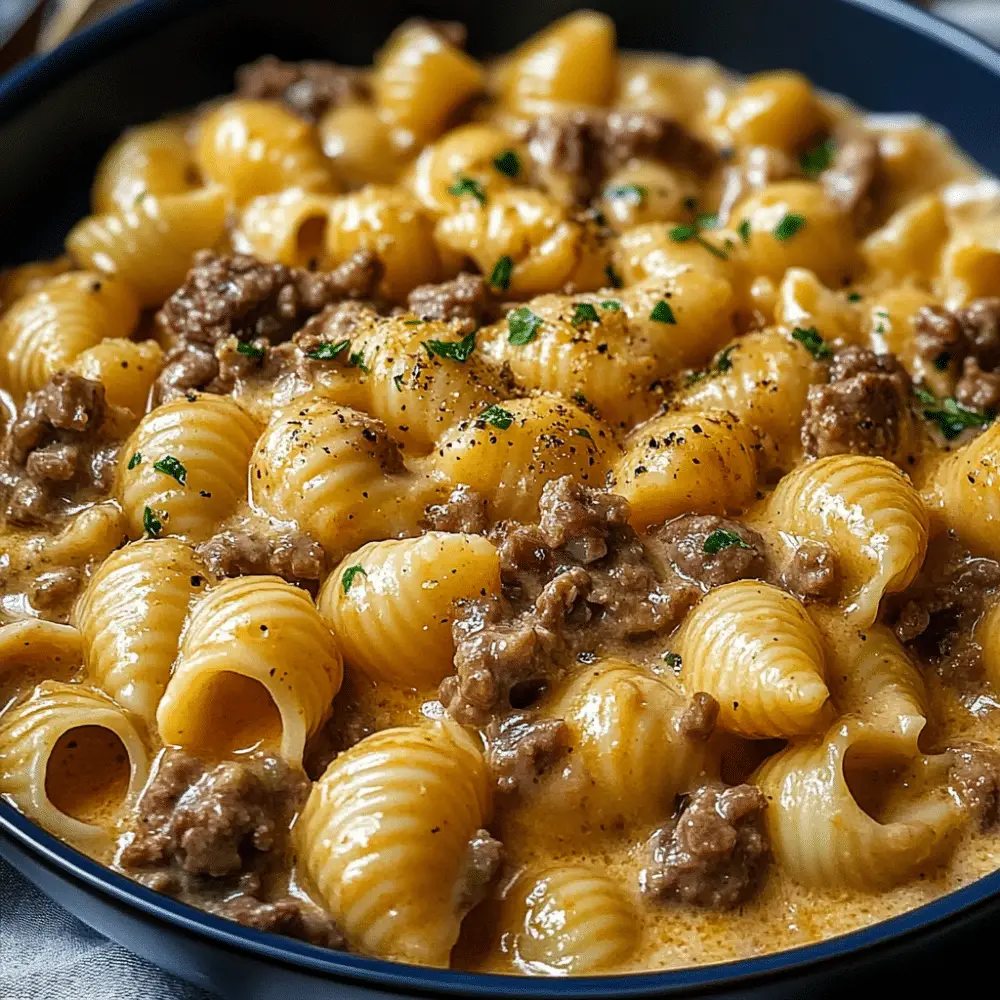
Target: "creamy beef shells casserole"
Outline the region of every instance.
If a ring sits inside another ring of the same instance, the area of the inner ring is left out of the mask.
[[[239,70],[233,92],[188,113],[128,131],[99,164],[89,215],[67,235],[65,257],[14,268],[0,278],[2,593],[0,605],[0,794],[49,832],[150,887],[249,926],[390,960],[484,971],[561,975],[668,968],[780,950],[854,929],[937,897],[998,867],[1000,758],[1000,338],[1000,190],[933,128],[913,119],[865,116],[789,71],[738,79],[708,61],[617,53],[612,21],[581,11],[487,65],[470,57],[459,24],[412,21],[397,29],[369,70],[265,58]]]

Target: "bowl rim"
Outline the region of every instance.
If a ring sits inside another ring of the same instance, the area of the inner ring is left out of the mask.
[[[841,958],[892,946],[961,914],[968,916],[1000,893],[1000,869],[927,903],[870,926],[821,941],[765,955],[684,968],[600,976],[538,978],[429,968],[321,948],[301,941],[246,928],[157,893],[86,856],[47,832],[0,798],[0,858],[7,837],[57,876],[70,879],[122,906],[214,945],[300,971],[391,992],[438,996],[518,997],[533,1000],[608,997],[641,997],[675,995],[693,988],[724,988],[756,981],[768,975],[793,973]],[[12,117],[51,89],[119,47],[147,34],[182,11],[204,5],[205,0],[134,0],[131,4],[78,32],[49,53],[32,58],[0,79],[0,122]],[[836,0],[909,29],[953,51],[1000,78],[1000,51],[956,25],[900,0]]]

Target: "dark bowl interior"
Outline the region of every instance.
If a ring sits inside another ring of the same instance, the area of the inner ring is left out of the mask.
[[[507,3],[429,2],[415,8],[398,0],[376,0],[340,9],[306,0],[252,0],[212,3],[201,0],[144,0],[0,82],[0,219],[4,228],[0,262],[11,263],[56,254],[71,223],[86,212],[90,179],[101,155],[122,129],[229,90],[234,67],[267,51],[288,58],[318,57],[363,64],[399,21],[416,13],[466,21],[473,51],[484,54],[506,50],[554,18],[581,5],[564,0]],[[54,898],[111,937],[186,978],[238,998],[421,996],[628,996],[704,995],[754,997],[822,997],[883,982],[893,988],[935,981],[944,963],[953,971],[991,946],[999,906],[1000,874],[876,927],[791,952],[707,968],[603,979],[517,980],[424,970],[332,952],[251,932],[176,904],[117,877],[40,831],[0,802],[0,852]],[[817,84],[875,111],[917,111],[949,128],[960,145],[988,169],[1000,172],[1000,53],[895,0],[662,0],[589,4],[615,16],[622,47],[708,56],[742,72],[786,66],[806,72]]]

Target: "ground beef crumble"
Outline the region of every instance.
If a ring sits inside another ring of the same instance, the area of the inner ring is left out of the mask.
[[[429,505],[425,510],[422,526],[426,530],[484,534],[488,527],[488,500],[477,492],[461,485],[455,489],[443,503]]]
[[[287,834],[289,824],[308,793],[308,780],[279,759],[257,754],[237,762],[229,761],[210,767],[182,751],[167,750],[137,807],[130,841],[121,851],[116,862],[126,873],[157,890],[250,927],[303,938],[326,947],[343,947],[343,938],[331,920],[317,908],[291,896],[274,899],[262,899],[263,876],[282,869],[288,858]]]
[[[408,307],[415,315],[427,321],[454,322],[463,334],[470,333],[484,323],[489,316],[490,302],[486,283],[482,276],[464,272],[454,279],[442,283],[420,285],[413,289],[408,295]]]
[[[315,122],[329,110],[344,104],[366,100],[370,97],[370,89],[365,73],[355,68],[322,61],[284,62],[270,54],[238,69],[236,73],[236,92],[238,96],[254,99],[280,100],[293,112],[309,122]]]
[[[42,388],[28,395],[17,417],[9,426],[0,445],[0,482],[7,519],[14,524],[42,524],[64,512],[76,501],[101,498],[110,491],[120,443],[109,438],[105,421],[108,411],[104,388],[99,382],[66,372],[57,372]]]
[[[686,580],[690,581],[703,591],[743,579],[765,579],[767,572],[764,543],[759,533],[737,521],[715,515],[688,514],[679,516],[653,530],[653,538],[663,546],[666,557],[674,569]],[[721,531],[737,537],[741,544],[728,545],[714,554],[705,551],[706,541],[715,533]]]
[[[823,543],[811,540],[804,540],[799,543],[787,565],[782,569],[780,582],[788,591],[802,599],[814,598],[822,600],[833,599],[839,590],[840,576],[835,552],[828,546]]]
[[[526,790],[565,753],[569,746],[569,731],[563,719],[540,717],[530,712],[514,712],[490,721],[483,733],[487,749],[486,757],[498,791],[509,793]]]
[[[808,456],[817,458],[840,454],[875,455],[890,458],[897,454],[906,436],[908,422],[912,419],[909,408],[910,378],[893,354],[877,354],[864,347],[850,346],[837,352],[830,365],[828,383],[810,387],[801,433],[803,447]]]
[[[711,695],[706,692],[696,692],[691,698],[679,721],[679,731],[690,740],[703,742],[708,740],[714,732],[720,708],[718,701]]]
[[[1000,751],[984,744],[972,741],[959,741],[946,751],[952,761],[947,782],[950,788],[982,830],[986,830],[996,826],[1000,818]]]
[[[276,575],[293,584],[316,584],[323,578],[327,569],[327,559],[323,548],[308,533],[293,531],[258,534],[248,530],[226,530],[195,546],[196,551],[208,569],[218,577],[229,577],[247,575]]]
[[[456,909],[458,913],[463,914],[469,911],[486,897],[490,886],[500,870],[504,859],[503,844],[484,829],[480,829],[474,834],[469,843],[459,876]]]
[[[648,864],[640,874],[640,888],[658,901],[674,900],[714,909],[730,909],[748,899],[761,885],[771,855],[762,817],[767,804],[764,794],[757,786],[746,784],[728,788],[720,784],[707,784],[688,796],[674,819],[653,834],[647,846]]]

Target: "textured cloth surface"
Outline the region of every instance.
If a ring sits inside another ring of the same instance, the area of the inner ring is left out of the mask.
[[[53,903],[9,866],[0,860],[0,1000],[215,1000],[210,994],[179,981],[99,935]]]

